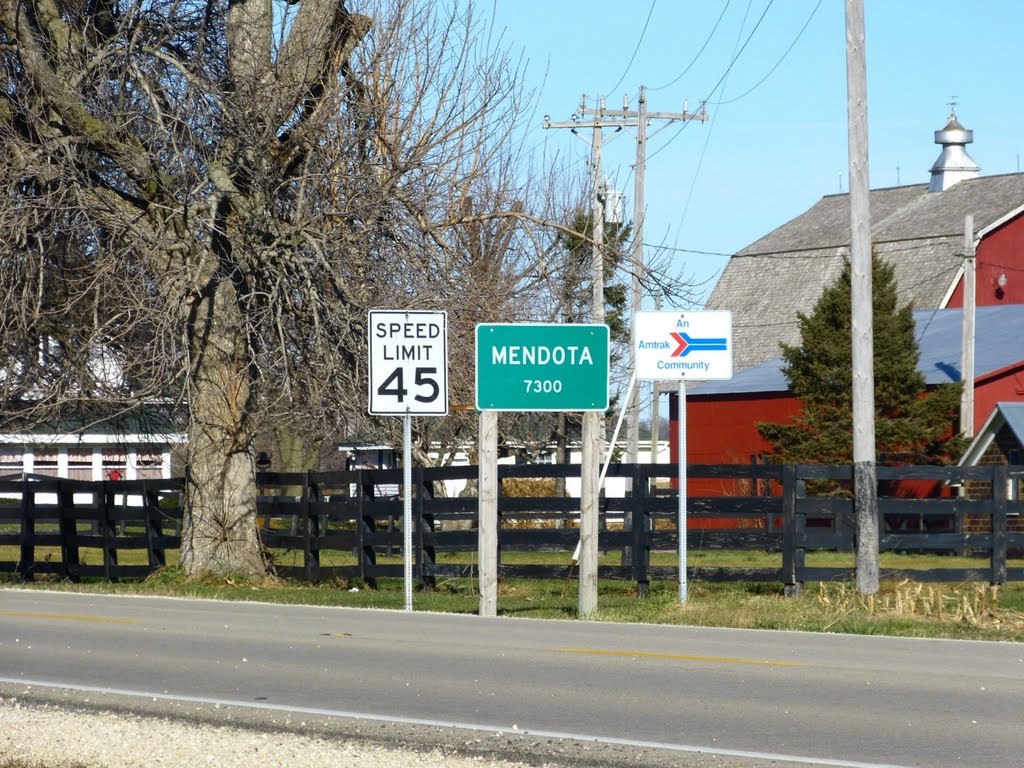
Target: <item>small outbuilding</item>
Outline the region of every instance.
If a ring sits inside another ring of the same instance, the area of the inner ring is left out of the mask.
[[[1019,466],[1024,464],[1024,402],[998,402],[959,462],[960,466],[983,466],[1004,465]],[[967,481],[963,494],[969,498],[989,498],[992,490],[988,481]],[[1015,501],[1024,499],[1024,479],[1017,478],[1008,480],[1007,499]]]

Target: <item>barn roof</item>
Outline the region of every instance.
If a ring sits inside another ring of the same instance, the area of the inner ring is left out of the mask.
[[[975,350],[975,375],[976,381],[1009,367],[1024,363],[1024,351],[1019,340],[1024,337],[1024,305],[981,306],[976,309]],[[924,375],[928,386],[961,380],[960,359],[963,309],[951,309],[919,310],[914,312],[920,354],[918,368]],[[790,388],[782,370],[783,360],[778,357],[734,374],[732,379],[695,384],[688,392],[694,397],[729,394],[784,393]]]
[[[780,343],[798,344],[797,312],[809,313],[825,288],[837,279],[849,252],[849,195],[826,195],[810,209],[732,256],[704,308],[731,311],[733,315],[734,370],[741,371],[778,356]],[[996,225],[1024,207],[1024,173],[965,179],[943,192],[929,193],[927,184],[878,189],[870,192],[872,248],[893,267],[901,300],[921,310],[942,307],[960,273],[965,214],[973,214],[976,234]]]

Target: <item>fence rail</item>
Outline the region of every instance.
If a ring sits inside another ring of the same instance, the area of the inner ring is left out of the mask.
[[[51,574],[68,579],[99,578],[111,580],[143,578],[167,563],[166,552],[180,547],[180,497],[183,484],[181,480],[148,480],[93,482],[62,479],[39,475],[22,475],[18,479],[0,478],[0,499],[9,503],[0,503],[0,573],[13,573],[28,581],[36,575]],[[134,550],[143,553],[126,564],[119,562],[119,553]]]
[[[0,479],[0,533],[0,570],[28,580],[45,573],[63,578],[139,579],[167,564],[167,553],[180,548],[182,479],[90,482],[27,475]],[[710,581],[765,581],[797,588],[802,582],[852,578],[853,569],[808,566],[809,551],[854,551],[857,533],[852,502],[845,493],[853,479],[850,466],[788,465],[690,465],[689,479],[722,481],[730,496],[688,496],[688,550],[757,550],[778,555],[777,568],[727,568],[690,564],[688,577]],[[1024,563],[1010,559],[1024,553],[1024,505],[1017,490],[1024,486],[1024,467],[878,467],[880,551],[949,553],[950,567],[883,573],[884,578],[912,578],[917,581],[973,581],[999,583],[1024,580]],[[403,500],[377,492],[402,488],[401,470],[358,470],[332,473],[263,473],[258,476],[257,522],[264,545],[278,556],[279,575],[312,581],[359,578],[373,586],[378,578],[401,577]],[[617,564],[600,565],[599,578],[634,580],[642,591],[650,581],[677,579],[677,565],[652,565],[651,554],[678,552],[677,496],[672,487],[675,465],[613,464],[607,475],[631,479],[631,495],[601,498],[599,549],[620,555]],[[516,481],[579,477],[580,465],[500,465],[499,470],[499,576],[562,579],[578,537],[579,499],[539,495],[512,495]],[[429,585],[441,578],[475,575],[477,499],[473,496],[448,498],[439,493],[445,480],[477,481],[477,467],[417,468],[413,470],[414,574]],[[563,563],[524,562],[521,553],[566,552]],[[984,556],[987,567],[957,566],[959,554]],[[969,484],[987,495],[953,495],[952,486]]]

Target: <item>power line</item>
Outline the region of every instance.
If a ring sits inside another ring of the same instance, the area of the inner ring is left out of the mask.
[[[942,277],[951,275],[959,270],[961,265],[956,265],[921,279],[913,283],[906,285],[900,285],[896,290],[897,295],[910,293],[914,289]]]
[[[725,101],[716,102],[715,104],[719,106],[736,102],[744,98],[754,91],[770,77],[783,62],[801,38],[816,14],[821,5],[822,0],[817,3],[804,24],[792,42],[780,58],[775,64],[761,79],[745,92],[741,95]]]
[[[686,75],[703,53],[713,37],[732,1],[728,0],[725,5],[720,15],[716,21],[711,31],[706,38],[703,44],[697,53],[687,66],[677,76],[667,83],[661,86],[648,89],[652,91],[659,91],[667,88],[673,85]]]
[[[707,251],[674,246],[661,245],[645,241],[644,246],[666,251],[695,254],[697,255],[720,256],[725,256],[730,257],[736,254],[724,252]]]
[[[722,75],[702,103],[706,103],[728,77],[733,67],[751,40],[766,16],[775,1],[770,0],[744,42],[734,54]],[[660,147],[647,157],[652,158],[670,146],[687,126],[686,122]],[[707,148],[715,122],[713,119],[709,129],[701,157],[701,164]],[[688,207],[700,168],[700,162],[686,203]],[[748,12],[750,5],[748,3]]]
[[[751,40],[774,3],[774,0],[769,0],[767,5],[744,42],[735,54],[717,83],[712,89],[705,101],[708,101],[723,83],[731,72],[731,70]]]
[[[630,262],[632,274],[630,308],[634,314],[640,309],[642,302],[642,280],[644,271],[643,242],[644,196],[648,127],[653,121],[704,121],[708,118],[702,104],[699,113],[649,111],[647,107],[646,89],[641,85],[636,110],[630,109],[627,101],[621,109],[608,109],[603,98],[599,98],[595,108],[590,108],[584,98],[570,122],[552,122],[546,117],[544,128],[568,128],[581,139],[579,130],[589,128],[592,132],[591,146],[594,153],[593,175],[594,245],[593,272],[594,300],[594,322],[603,322],[603,315],[598,315],[597,308],[603,304],[603,226],[605,198],[602,194],[603,181],[600,169],[600,149],[603,145],[602,128],[618,129],[636,128],[636,159],[632,173],[635,177],[634,219],[633,224],[634,238]],[[624,406],[624,415],[630,416],[627,431],[627,455],[635,459],[637,452],[639,411],[635,388]],[[594,426],[592,434],[589,429],[583,443],[590,446],[592,441],[599,441],[598,429]],[[631,345],[630,369],[635,375],[636,361]]]
[[[792,320],[769,323],[734,323],[733,328],[746,328],[761,329],[795,325],[799,323],[798,319],[794,317]]]
[[[615,91],[623,81],[628,73],[642,44],[650,21],[652,17],[657,0],[652,0],[650,8],[639,39],[631,56],[621,76],[614,86],[605,93],[611,93]]]
[[[1005,264],[995,263],[991,263],[986,266],[994,267],[1009,271],[1019,272],[1024,271],[1024,267],[1016,265]]]
[[[849,257],[842,254],[817,252],[848,247],[849,243],[842,243],[809,248],[797,251],[779,252],[739,253],[731,254],[736,259],[754,259],[758,258],[771,259],[804,259],[833,258],[839,256]],[[883,257],[894,254],[934,248],[941,246],[946,249],[945,255],[952,255],[959,252],[949,242],[924,242],[918,244],[887,248],[878,254]],[[874,246],[888,246],[893,241],[888,242],[874,242]]]
[[[686,200],[680,218],[680,223],[684,222],[695,191],[696,186],[717,120],[719,113],[715,113],[708,130]],[[722,86],[724,92],[724,84],[734,65],[756,32],[771,6],[774,0],[770,0],[764,11],[739,49],[735,51],[730,63],[712,92]],[[747,11],[748,13],[751,5],[748,4]],[[744,23],[747,18],[744,14]]]

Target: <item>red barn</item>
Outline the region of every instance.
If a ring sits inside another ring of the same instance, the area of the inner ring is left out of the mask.
[[[959,380],[966,216],[973,216],[972,232],[977,266],[976,388],[974,425],[982,425],[997,402],[1024,399],[1024,173],[983,177],[965,150],[973,132],[964,129],[953,115],[934,138],[943,149],[931,172],[931,183],[873,190],[870,194],[872,248],[894,268],[900,296],[915,307],[921,346],[921,368],[930,384]],[[799,345],[798,313],[809,314],[825,288],[837,279],[849,252],[849,200],[846,194],[827,196],[804,213],[732,256],[705,307],[733,312],[734,379],[695,385],[688,390],[687,427],[688,461],[692,463],[746,463],[757,460],[768,447],[756,432],[756,421],[788,422],[800,409],[780,371],[780,343]],[[690,490],[695,496],[723,492],[706,484]],[[675,425],[678,398],[670,395],[670,417]],[[673,462],[677,431],[671,430]]]

